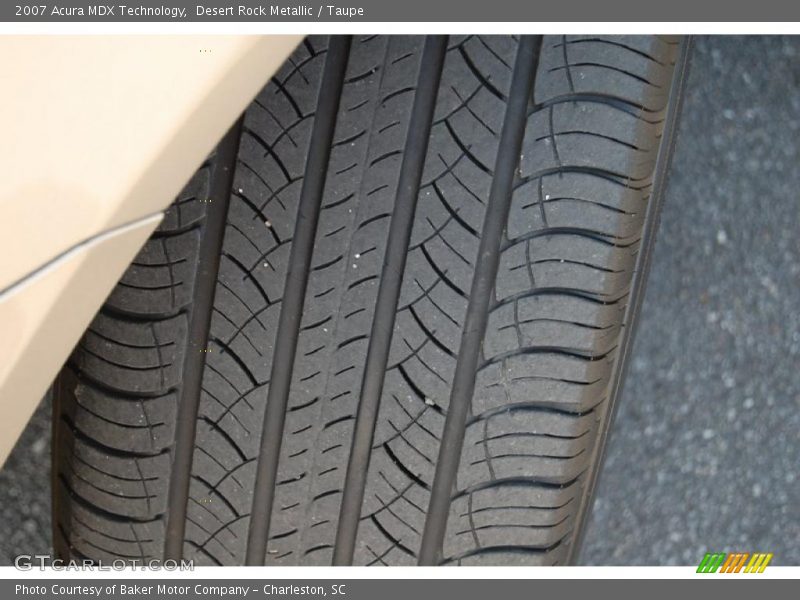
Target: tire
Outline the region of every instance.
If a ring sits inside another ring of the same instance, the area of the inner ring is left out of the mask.
[[[202,564],[562,564],[574,562],[640,306],[685,74],[686,41],[657,37],[428,37],[307,38],[187,185],[105,303],[57,380],[54,420],[54,546],[61,557],[103,562],[184,559]]]

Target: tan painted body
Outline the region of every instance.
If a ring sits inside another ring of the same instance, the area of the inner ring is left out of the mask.
[[[219,139],[299,42],[300,36],[52,36],[48,37],[10,36],[0,39],[0,53],[4,58],[0,73],[0,131],[4,131],[0,152],[0,309],[0,466],[47,388],[116,281],[161,219],[161,214]]]

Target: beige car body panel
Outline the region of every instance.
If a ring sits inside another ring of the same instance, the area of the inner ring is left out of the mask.
[[[6,58],[0,70],[0,129],[3,133],[0,155],[2,189],[0,193],[0,302],[0,462],[1,466],[46,390],[110,290],[160,220],[164,210],[221,137],[302,38],[298,36],[7,36],[0,39],[0,53]]]

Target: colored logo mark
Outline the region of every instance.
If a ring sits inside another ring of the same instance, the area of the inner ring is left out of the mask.
[[[773,553],[706,553],[699,565],[696,572],[699,573],[737,573],[741,572],[746,573],[763,573],[769,563],[773,557]]]

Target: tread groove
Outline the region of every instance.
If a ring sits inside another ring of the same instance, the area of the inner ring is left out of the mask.
[[[323,77],[320,85],[319,100],[311,136],[310,148],[304,174],[295,230],[277,332],[277,339],[285,340],[286,346],[273,359],[256,474],[245,560],[246,565],[263,565],[265,560],[280,453],[281,442],[304,302],[314,243],[322,200],[327,169],[351,42],[351,37],[334,37],[326,55]]]
[[[347,565],[352,563],[365,486],[369,460],[389,353],[418,195],[447,45],[447,37],[427,37],[423,51],[422,60],[400,172],[395,207],[391,220],[384,263],[384,274],[381,278],[368,346],[367,357],[360,388],[360,397],[348,463],[333,556],[333,565]]]
[[[521,148],[529,100],[532,96],[533,84],[542,38],[526,36],[520,39],[501,135],[501,143],[498,151],[481,240],[462,335],[444,428],[418,560],[419,565],[435,565],[442,561],[442,549],[455,479],[465,433],[465,425],[475,384],[476,371],[500,258],[501,243],[510,207],[514,180]]]
[[[242,123],[241,118],[231,129],[218,147],[219,159],[216,168],[221,175],[212,179],[210,195],[217,202],[211,202],[206,219],[206,230],[202,239],[199,254],[199,262],[203,267],[197,278],[194,293],[194,304],[191,314],[183,373],[184,377],[179,397],[172,465],[168,487],[168,504],[165,521],[164,559],[180,560],[183,555],[183,546],[190,478],[203,369],[205,365],[205,353],[201,351],[207,344],[227,213],[235,161]]]

